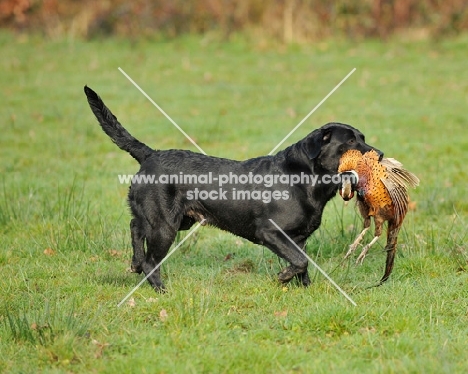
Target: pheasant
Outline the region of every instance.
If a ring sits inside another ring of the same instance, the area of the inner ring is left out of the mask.
[[[355,250],[370,227],[372,217],[374,218],[375,228],[374,238],[365,246],[357,259],[356,263],[362,263],[369,249],[381,236],[383,223],[388,221],[386,250],[387,254],[385,272],[379,284],[380,285],[387,280],[392,272],[396,248],[398,234],[408,209],[409,200],[407,186],[415,187],[419,185],[419,179],[412,173],[404,169],[401,163],[392,158],[383,158],[379,163],[379,155],[373,150],[363,154],[356,150],[349,150],[342,156],[338,171],[341,175],[342,184],[339,193],[346,202],[352,198],[357,191],[357,205],[364,220],[364,228],[350,246],[345,258],[349,257]]]

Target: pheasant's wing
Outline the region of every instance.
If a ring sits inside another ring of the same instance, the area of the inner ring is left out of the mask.
[[[413,187],[419,186],[419,178],[415,175],[402,167],[403,165],[398,161],[392,158],[382,158],[381,163],[387,170],[387,174],[388,174],[387,178],[391,179],[393,183],[406,188],[407,185]]]
[[[380,162],[380,163],[388,168],[389,167],[403,168],[401,167],[404,165],[397,160],[393,158],[383,158]]]
[[[394,207],[395,213],[395,218],[397,222],[401,222],[404,218],[408,209],[409,199],[407,191],[406,185],[402,185],[398,182],[395,182],[394,178],[387,176],[388,177],[381,178],[381,180],[388,192],[392,201]],[[392,173],[386,173],[390,175]]]
[[[395,217],[398,222],[403,219],[408,209],[409,199],[407,189],[408,186],[415,187],[419,185],[419,180],[417,176],[405,169],[401,163],[395,159],[391,158],[383,158],[380,163],[386,168],[385,177],[381,178],[382,183],[384,184],[391,198],[395,208]]]

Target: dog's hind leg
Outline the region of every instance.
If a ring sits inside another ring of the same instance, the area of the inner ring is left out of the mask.
[[[147,280],[156,291],[164,291],[165,287],[161,280],[160,271],[160,264],[167,254],[176,236],[176,231],[168,227],[160,227],[160,228],[150,233],[146,233],[146,240],[147,248],[145,260],[142,265],[142,269],[146,276],[151,273]]]
[[[137,218],[133,218],[130,223],[130,227],[132,242],[133,253],[131,266],[130,269],[132,272],[140,274],[143,270],[142,265],[145,259],[144,240],[145,240],[144,231],[142,226]]]

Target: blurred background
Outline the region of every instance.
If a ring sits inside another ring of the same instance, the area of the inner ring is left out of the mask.
[[[216,32],[226,38],[238,31],[248,31],[253,35],[264,36],[286,42],[306,42],[332,36],[354,38],[375,37],[386,38],[396,33],[404,32],[415,38],[429,37],[434,38],[456,34],[468,29],[468,2],[464,0],[340,0],[331,2],[327,0],[204,0],[196,1],[174,0],[108,0],[102,1],[80,0],[0,0],[0,27],[22,32],[38,31],[50,37],[70,36],[84,38],[108,35],[136,36],[153,35],[173,37],[188,33],[201,34]]]
[[[0,0],[0,369],[0,373],[108,373],[125,372],[212,373],[466,373],[468,345],[468,202],[467,196],[468,115],[468,0],[198,0]],[[316,270],[310,270],[314,285],[306,290],[295,286],[279,287],[275,276],[283,266],[272,252],[209,226],[197,231],[163,266],[163,276],[170,292],[159,296],[145,283],[120,310],[114,307],[143,277],[127,273],[132,253],[126,186],[117,177],[137,172],[138,164],[108,140],[91,113],[83,92],[84,84],[96,90],[130,133],[155,149],[196,149],[118,70],[119,66],[210,155],[240,160],[267,154],[351,71],[356,71],[279,149],[283,149],[330,120],[351,124],[367,135],[365,140],[401,162],[421,179],[420,187],[410,191],[411,205],[400,235],[394,272],[385,286],[367,289],[382,277],[385,258],[383,237],[371,250],[363,265],[355,267],[354,258],[342,262],[347,249],[363,227],[354,203],[345,208],[341,198],[334,198],[326,207],[320,228],[308,239],[307,252],[359,305],[354,309]]]

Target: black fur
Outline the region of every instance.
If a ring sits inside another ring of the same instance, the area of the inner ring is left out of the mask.
[[[132,270],[149,274],[166,255],[179,230],[187,230],[196,222],[205,219],[206,223],[267,247],[280,257],[288,261],[290,265],[281,271],[278,277],[281,282],[288,282],[296,275],[306,287],[310,282],[307,271],[308,261],[268,220],[274,220],[299,247],[303,248],[308,237],[320,226],[324,206],[337,193],[338,183],[297,184],[292,186],[283,184],[267,187],[261,184],[227,184],[221,187],[228,192],[226,200],[188,200],[189,192],[194,190],[219,191],[218,184],[143,184],[133,183],[130,188],[128,199],[133,218],[130,224],[133,249]],[[122,149],[130,153],[141,165],[138,175],[171,175],[178,174],[205,175],[211,172],[213,176],[234,174],[239,175],[290,175],[304,174],[322,176],[336,174],[340,158],[348,149],[357,149],[364,153],[374,148],[365,143],[363,134],[349,125],[338,123],[329,123],[315,130],[303,139],[275,155],[239,161],[208,156],[185,150],[153,150],[133,137],[126,131],[93,90],[85,86],[85,92],[90,106],[104,131]],[[260,193],[277,190],[287,194],[288,199],[273,199],[268,203],[258,200],[233,200],[231,194],[234,189]],[[159,268],[147,279],[156,290],[164,289]]]

